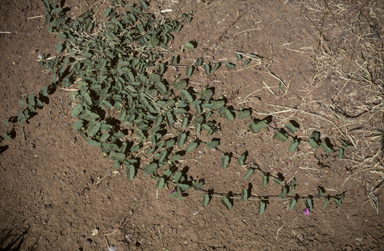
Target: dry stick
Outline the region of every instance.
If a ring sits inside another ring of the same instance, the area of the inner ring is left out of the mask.
[[[0,34],[9,34],[13,32],[1,31],[0,30]]]
[[[245,15],[247,12],[246,10],[245,12],[238,17],[237,18],[222,34],[217,38],[217,40],[221,40],[222,36],[230,29],[239,21],[241,17]]]
[[[27,20],[29,20],[38,18],[42,18],[45,16],[41,15],[40,16],[36,16],[27,18]]]
[[[253,31],[257,30],[261,30],[264,28],[257,28],[255,29],[251,29],[242,31],[235,34],[232,36],[235,36],[245,32]],[[259,24],[261,22],[260,20]]]
[[[276,107],[292,109],[293,110],[304,113],[310,115],[318,117],[331,123],[338,129],[342,136],[346,137],[342,131],[336,123],[329,119],[318,114],[311,112],[309,112],[302,110],[290,107],[278,105],[269,104],[265,103],[268,105]]]
[[[26,136],[24,130],[24,126],[22,124],[22,130],[24,142],[26,140]]]
[[[284,227],[284,223],[283,226],[278,229],[277,231],[276,240],[278,239],[278,235],[280,230]]]
[[[351,170],[355,168],[360,166],[369,161],[370,162],[372,162],[381,152],[382,148],[380,148],[375,155],[370,158],[365,159],[365,160],[357,165],[356,165],[351,168]],[[348,181],[350,177],[354,176],[355,174],[360,173],[364,171],[372,169],[372,167],[368,168],[362,170],[359,170],[352,174],[346,178],[343,184]]]
[[[109,173],[96,182],[96,186],[97,185],[105,178],[109,176],[111,176],[112,173]]]
[[[109,243],[106,237],[107,235],[111,235],[115,233],[121,226],[124,221],[125,221],[126,217],[124,217],[121,221],[119,227],[115,229],[112,233],[104,234],[104,238],[105,238],[108,249],[110,247],[109,244]]]
[[[264,81],[263,82],[263,83],[267,89],[271,92],[276,99],[278,99],[280,98],[276,96],[276,95]]]
[[[159,235],[161,242],[161,243],[164,248],[164,245],[161,234],[160,227],[159,225],[158,227]]]
[[[81,89],[69,89],[63,88],[59,88],[60,90],[74,92],[74,91],[78,91]]]

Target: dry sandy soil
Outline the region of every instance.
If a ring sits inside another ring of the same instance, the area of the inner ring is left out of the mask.
[[[229,70],[224,67],[208,77],[200,71],[192,75],[191,82],[197,91],[207,85],[215,87],[215,96],[225,96],[234,108],[251,107],[255,118],[269,117],[278,129],[291,121],[299,125],[298,135],[306,140],[312,131],[319,131],[323,140],[330,146],[338,147],[342,138],[355,148],[346,151],[342,159],[338,159],[337,152],[327,154],[321,149],[314,151],[303,143],[295,153],[288,152],[289,142],[280,142],[267,131],[251,135],[243,121],[230,122],[220,119],[221,130],[216,137],[221,138],[221,150],[238,156],[248,150],[248,160],[258,164],[261,169],[274,175],[281,174],[287,181],[295,176],[298,186],[295,191],[299,196],[314,196],[314,209],[308,216],[303,214],[305,205],[301,200],[292,211],[287,211],[287,201],[270,201],[263,215],[259,215],[258,203],[234,201],[233,209],[228,210],[215,197],[206,208],[201,205],[201,194],[191,192],[183,202],[170,198],[170,189],[155,190],[155,181],[141,174],[131,181],[126,180],[123,170],[113,173],[112,161],[104,157],[97,147],[88,146],[72,127],[74,122],[67,93],[59,88],[49,98],[49,102],[22,128],[18,123],[7,127],[1,124],[1,132],[11,131],[12,141],[2,140],[0,162],[0,250],[239,250],[384,250],[383,224],[384,192],[380,190],[384,175],[383,156],[383,73],[384,1],[300,1],[228,0],[224,1],[150,0],[150,11],[173,9],[164,13],[172,19],[176,14],[195,10],[194,19],[175,35],[175,41],[169,44],[170,50],[180,55],[183,63],[189,64],[199,57],[211,62],[235,61],[235,51],[258,54],[261,58],[258,64]],[[19,106],[18,99],[24,99],[28,93],[36,93],[49,82],[50,73],[38,64],[38,54],[55,54],[56,37],[46,31],[43,2],[35,0],[3,0],[0,4],[0,96],[0,118],[7,119],[15,115]],[[244,169],[232,162],[226,171],[220,168],[220,152],[200,148],[194,154],[186,155],[180,165],[189,167],[188,175],[205,179],[205,189],[212,187],[217,194],[238,193],[243,188],[252,187],[252,195],[277,196],[281,188],[273,182],[262,188],[260,176],[254,175],[247,181],[243,180]],[[88,0],[78,1],[61,1],[64,6],[70,8],[68,14],[75,18],[86,8],[93,5],[97,13],[103,13],[109,2]],[[325,208],[316,198],[319,185],[330,195],[345,194],[341,207],[332,202]],[[194,41],[198,44],[195,50],[184,52],[180,50],[185,41]],[[94,229],[99,230],[97,235],[91,234]]]

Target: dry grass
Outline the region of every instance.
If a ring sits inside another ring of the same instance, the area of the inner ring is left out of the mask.
[[[383,27],[384,21],[384,1],[324,1],[308,1],[302,5],[302,13],[312,24],[312,30],[307,31],[308,35],[316,41],[318,47],[314,50],[313,67],[315,71],[307,90],[308,94],[323,84],[332,82],[335,91],[332,95],[330,103],[321,105],[327,108],[322,111],[323,115],[338,125],[342,138],[349,141],[355,148],[350,159],[351,163],[355,163],[351,169],[345,182],[353,180],[353,176],[357,176],[365,173],[372,185],[367,187],[370,203],[378,210],[377,194],[384,179],[384,163],[383,159],[384,139],[384,128],[383,124],[384,116],[384,33]],[[310,111],[311,105],[306,106]],[[339,81],[334,81],[335,77]]]

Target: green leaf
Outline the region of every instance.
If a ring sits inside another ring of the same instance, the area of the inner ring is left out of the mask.
[[[341,200],[340,199],[332,198],[331,198],[337,205],[341,207],[342,205]]]
[[[278,179],[274,178],[273,181],[278,184],[283,184],[281,183],[283,182]]]
[[[187,67],[186,70],[186,77],[188,78],[192,75],[193,69],[193,67]]]
[[[167,117],[169,124],[174,124],[175,123],[172,115],[169,111],[167,114]]]
[[[101,102],[101,106],[106,109],[108,109],[112,108],[112,106],[108,101],[104,100]]]
[[[25,106],[27,104],[26,100],[23,100],[19,99],[18,102],[20,106]]]
[[[265,210],[266,204],[264,201],[259,201],[259,215],[262,215],[263,214]]]
[[[311,198],[307,198],[307,202],[310,212],[312,212],[313,207],[312,203],[312,199]]]
[[[181,177],[182,177],[182,173],[180,172],[176,172],[173,177],[174,182],[178,182]]]
[[[212,68],[211,72],[213,72],[217,70],[220,66],[220,63],[215,63],[213,67]]]
[[[124,153],[120,153],[112,152],[110,154],[110,159],[113,160],[117,160],[121,161],[125,159],[125,157],[126,157]]]
[[[213,101],[211,104],[211,109],[217,110],[221,108],[225,105],[225,101],[224,100],[220,100],[218,101]]]
[[[229,62],[228,62],[224,65],[229,69],[234,69],[235,67],[235,65]]]
[[[54,15],[62,11],[62,8],[56,8],[52,9],[52,10],[50,14],[53,15]],[[52,7],[55,7],[53,4]]]
[[[287,137],[283,134],[278,131],[275,131],[275,133],[273,137],[279,140],[280,141],[284,142],[289,138]]]
[[[184,143],[187,136],[186,133],[181,133],[183,134],[179,134],[178,140],[177,144],[179,145],[177,146],[182,146]]]
[[[103,134],[100,138],[100,142],[105,142],[110,136],[110,134],[108,133]]]
[[[56,34],[58,39],[65,39],[68,37],[63,33],[59,32]]]
[[[192,97],[187,90],[183,89],[185,90],[182,90],[180,93],[180,97],[181,95],[182,99],[187,101],[191,103],[192,101],[193,103],[193,99]]]
[[[48,86],[47,85],[45,86],[41,89],[40,94],[41,92],[43,96],[48,97]]]
[[[88,52],[85,52],[81,54],[82,57],[87,58],[91,58],[92,56],[92,54]]]
[[[205,72],[208,76],[210,73],[210,65],[209,64],[205,64],[204,67]]]
[[[239,165],[243,165],[244,164],[245,156],[246,158],[245,154],[243,154],[238,158],[237,162]]]
[[[147,10],[148,8],[148,6],[144,0],[140,0],[140,5],[144,8],[142,9]]]
[[[244,119],[248,118],[251,114],[250,110],[244,110],[242,111],[238,111],[237,114],[237,118],[240,119]]]
[[[291,124],[285,124],[285,128],[292,133],[297,132],[297,128]]]
[[[251,177],[252,174],[254,170],[251,168],[249,168],[246,172],[243,178],[245,179],[243,180],[245,180]]]
[[[87,140],[84,142],[92,146],[97,146],[97,147],[101,145],[101,143],[93,140]]]
[[[100,116],[99,115],[88,110],[85,110],[84,113],[84,119],[89,121],[93,121],[100,118]]]
[[[191,187],[189,185],[185,184],[178,184],[177,187],[181,189],[183,191],[185,191],[189,189]]]
[[[156,119],[155,122],[155,127],[161,126],[160,125],[163,119],[162,115],[159,114]]]
[[[177,82],[175,82],[174,87],[173,89],[176,90],[180,90],[184,89],[187,85],[187,81],[185,79]]]
[[[157,169],[158,167],[156,163],[151,163],[147,165],[143,168],[143,174],[146,175],[154,173]]]
[[[299,143],[300,142],[293,140],[295,139],[291,139],[290,145],[288,149],[290,153],[291,152],[294,152],[296,150]]]
[[[7,126],[9,125],[8,120],[4,119],[3,118],[3,123],[6,127]]]
[[[195,150],[198,145],[198,143],[196,142],[192,142],[186,147],[186,151],[188,152],[192,152],[191,151]]]
[[[240,61],[242,59],[242,55],[238,53],[235,53],[237,61]]]
[[[166,141],[165,144],[165,148],[167,149],[171,147],[176,143],[174,139],[170,139]]]
[[[248,65],[251,61],[251,59],[247,59],[246,61],[245,59],[243,66],[244,66]]]
[[[293,210],[294,206],[295,206],[297,202],[298,201],[294,198],[290,200],[289,206],[288,210],[290,211]]]
[[[318,148],[318,145],[314,139],[310,138],[309,139],[309,143],[311,147],[315,150]]]
[[[321,143],[320,146],[326,153],[327,154],[329,154],[332,150],[332,149],[328,147],[325,143]]]
[[[197,58],[194,65],[197,66],[201,66],[203,61],[203,58]]]
[[[339,148],[338,151],[338,158],[341,159],[343,158],[344,150],[345,149]]]
[[[209,142],[207,142],[207,148],[210,149],[216,148],[220,144],[218,140],[213,140]]]
[[[73,128],[78,132],[78,131],[83,125],[83,120],[79,120],[77,121],[73,124]]]
[[[159,190],[160,190],[164,187],[165,183],[165,182],[164,178],[158,178],[156,184],[156,189]]]
[[[228,166],[230,158],[228,155],[222,155],[221,160],[222,160],[221,163],[221,167],[224,169],[226,169]]]
[[[35,99],[33,95],[31,94],[29,94],[28,97],[28,104],[33,107],[35,107]]]
[[[289,191],[288,196],[291,196],[293,193],[296,187],[297,186],[290,186],[290,193]]]
[[[72,118],[73,118],[79,115],[83,109],[82,105],[80,104],[82,103],[78,103],[73,109],[71,113]]]
[[[241,195],[240,198],[241,203],[242,202],[246,202],[248,198],[248,191],[246,189],[242,189]]]
[[[185,129],[188,124],[188,117],[184,117],[181,124],[181,128],[184,129]]]
[[[324,202],[323,208],[324,208],[328,205],[329,201],[329,200],[330,199],[326,198],[325,197]]]
[[[231,209],[232,207],[232,205],[227,197],[223,197],[221,198],[221,202],[227,209]]]
[[[3,137],[8,140],[13,140],[5,133],[3,133]]]
[[[181,158],[181,155],[177,154],[175,155],[173,155],[169,157],[169,161],[172,162],[174,162]]]
[[[63,49],[63,46],[61,42],[58,42],[57,46],[56,46],[55,50],[57,54],[61,53]]]
[[[88,132],[88,136],[91,137],[92,137],[97,134],[100,129],[101,125],[100,121],[99,123],[98,121],[93,128],[92,128],[90,132]]]
[[[191,50],[195,48],[194,45],[188,42],[185,42],[184,47],[185,50]]]
[[[108,17],[110,13],[112,10],[111,8],[107,8],[104,12],[104,17]]]
[[[213,95],[213,91],[210,89],[206,89],[202,90],[199,94],[199,95],[201,99],[206,99],[204,100],[210,99]]]
[[[324,196],[323,190],[320,188],[316,189],[318,190],[318,198],[320,198]]]
[[[126,176],[128,180],[133,180],[133,179],[135,176],[136,171],[133,165],[129,165],[126,167],[126,171],[125,176]]]
[[[86,101],[88,105],[92,105],[92,100],[90,96],[86,91],[85,93],[84,91],[83,96]]]
[[[224,117],[224,118],[230,122],[234,120],[234,116],[232,114],[229,110],[225,108],[226,109],[223,109],[222,113]]]
[[[262,180],[262,186],[265,187],[267,185],[268,181],[268,176],[264,175],[263,175]]]
[[[168,169],[164,171],[163,176],[166,176],[168,179],[172,174],[172,170],[170,169]]]
[[[198,191],[199,190],[203,187],[204,183],[203,179],[202,181],[201,179],[200,182],[196,182],[194,181],[192,182],[194,190],[194,191]]]
[[[281,197],[283,199],[286,197],[288,190],[286,186],[285,186],[281,188],[283,189],[282,190],[280,194],[279,193],[279,197]]]
[[[177,115],[181,115],[186,113],[187,111],[185,109],[181,108],[177,108],[175,109],[174,110],[174,114]]]
[[[205,207],[209,204],[210,200],[210,198],[208,194],[203,194],[202,199],[202,205]]]
[[[312,132],[309,138],[314,139],[314,141],[318,141],[320,136],[319,132],[313,131],[315,132]]]
[[[167,156],[167,151],[163,150],[160,152],[159,159],[159,161],[160,163],[164,161],[166,156]]]

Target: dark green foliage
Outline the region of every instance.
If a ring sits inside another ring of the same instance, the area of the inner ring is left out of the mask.
[[[145,13],[148,8],[146,0],[140,0],[135,4],[126,4],[121,1],[111,0],[111,6],[104,11],[103,31],[93,19],[94,13],[89,9],[76,20],[68,19],[63,10],[53,1],[43,0],[46,10],[45,18],[48,25],[48,31],[55,34],[60,41],[55,48],[56,54],[66,54],[47,59],[44,54],[39,64],[52,72],[50,85],[45,85],[37,95],[29,94],[25,100],[18,100],[21,107],[14,119],[9,121],[23,123],[42,107],[45,100],[59,84],[65,87],[74,86],[78,89],[70,94],[72,105],[71,116],[77,119],[72,128],[82,136],[89,145],[99,147],[103,155],[114,161],[114,168],[125,167],[125,175],[128,180],[133,180],[139,170],[156,180],[156,189],[160,190],[166,186],[175,186],[170,198],[183,200],[187,190],[203,191],[204,180],[191,180],[183,171],[179,171],[178,167],[185,153],[193,151],[201,144],[214,150],[220,146],[220,140],[210,137],[221,129],[217,119],[222,117],[231,123],[235,118],[244,120],[254,134],[264,128],[269,131],[267,119],[256,122],[251,116],[251,109],[242,109],[238,111],[226,106],[225,98],[215,99],[213,88],[206,87],[198,93],[188,86],[189,77],[195,72],[204,70],[207,75],[212,74],[220,67],[220,63],[204,63],[202,58],[198,58],[193,64],[186,67],[186,79],[178,79],[180,74],[174,77],[171,84],[162,78],[168,68],[179,67],[180,56],[172,56],[167,63],[158,47],[165,48],[169,41],[173,41],[173,34],[181,29],[182,25],[179,21],[166,19],[157,20],[153,14]],[[258,197],[260,214],[264,213],[268,200],[255,196],[248,190],[242,189],[240,197],[229,196],[221,196],[221,203],[228,209],[232,209],[234,197],[244,202]],[[276,130],[274,137],[283,142],[291,138],[289,152],[296,151],[300,140],[289,134],[297,132],[297,128],[290,124],[286,124],[287,133]],[[289,211],[295,206],[297,199],[289,197],[297,187],[295,178],[288,184],[279,179],[273,179],[281,188],[280,197],[290,199]],[[245,161],[247,152],[237,158],[237,163],[245,168],[244,179],[250,179],[255,172],[262,173],[260,168],[247,165]],[[319,133],[312,133],[309,139],[310,145],[315,149],[319,146],[328,153],[332,151],[326,144],[319,142]],[[344,195],[324,197],[323,191],[319,189],[319,198],[324,198],[326,206],[330,200],[341,206]],[[232,154],[222,154],[221,159],[221,168],[226,169],[229,165]],[[213,189],[203,194],[202,205],[207,206],[212,198]],[[343,140],[338,150],[341,159],[345,149],[350,147]],[[266,172],[262,177],[262,185],[267,187],[269,176]],[[195,48],[194,43],[185,42],[184,49],[191,50]],[[181,15],[188,24],[192,19],[192,13]],[[203,131],[207,132],[208,142],[197,137]],[[12,133],[4,133],[0,140],[11,140]],[[242,62],[244,53],[236,52],[236,60]],[[236,65],[230,62],[225,62],[226,69],[234,69]],[[306,198],[306,203],[312,212],[312,198]],[[140,163],[141,154],[147,157],[145,163]],[[251,54],[246,56],[258,59],[257,55]],[[252,59],[247,59],[243,65],[250,63]],[[3,120],[4,125],[8,127],[8,120]],[[123,6],[124,12],[116,11]]]

